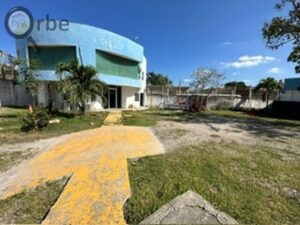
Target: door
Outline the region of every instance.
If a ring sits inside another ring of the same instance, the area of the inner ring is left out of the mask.
[[[140,105],[141,107],[144,106],[144,93],[141,93],[140,96]]]
[[[117,108],[117,89],[115,88],[110,88],[109,91],[108,100],[109,106],[108,104],[109,108]]]

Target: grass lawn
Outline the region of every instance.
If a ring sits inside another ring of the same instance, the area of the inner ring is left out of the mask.
[[[152,108],[152,109],[140,111],[123,111],[122,114],[122,123],[123,125],[132,126],[152,126],[156,125],[157,122],[161,120],[175,120],[179,119],[180,116],[184,116],[185,114],[184,112],[168,110],[162,110],[154,108]]]
[[[47,138],[78,131],[99,127],[103,124],[103,122],[107,115],[107,112],[92,113],[88,113],[84,115],[69,113],[58,113],[52,117],[61,120],[60,124],[52,124],[45,128],[39,132],[35,132],[25,133],[20,130],[22,123],[22,119],[27,112],[28,111],[24,109],[6,108],[1,107],[0,110],[0,144],[11,143],[25,142],[32,141],[38,139]],[[94,123],[93,127],[89,123]]]
[[[0,224],[40,224],[48,213],[51,208],[61,193],[69,178],[63,178],[60,180],[48,182],[43,185],[39,186],[33,190],[29,190],[15,195],[3,200],[0,200]]]
[[[261,117],[250,115],[249,113],[237,111],[227,110],[212,110],[204,112],[195,113],[189,112],[184,112],[172,110],[164,110],[153,108],[152,109],[140,111],[122,111],[122,121],[123,125],[134,126],[155,126],[158,121],[165,120],[169,120],[181,122],[188,121],[192,119],[196,119],[198,117],[217,116],[224,117],[237,118],[252,119],[259,122],[267,122],[271,124],[284,126],[291,127],[298,129],[300,129],[300,121],[293,120],[279,119],[267,117]]]
[[[128,223],[137,224],[170,200],[190,189],[197,192],[219,209],[229,214],[243,224],[299,224],[300,218],[300,166],[299,162],[300,156],[290,151],[285,152],[290,159],[285,158],[276,150],[265,146],[249,147],[241,146],[235,143],[230,144],[209,142],[198,146],[191,146],[176,150],[175,152],[162,155],[129,160],[128,164],[132,196],[125,206],[125,216]]]
[[[30,158],[30,156],[33,154],[29,151],[31,150],[29,149],[26,151],[22,151],[4,152],[0,152],[0,172],[2,172],[8,169],[12,166],[25,159]]]

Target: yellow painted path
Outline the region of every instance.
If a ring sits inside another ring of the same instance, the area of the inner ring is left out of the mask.
[[[10,183],[6,190],[0,197],[2,199],[20,192],[25,188],[33,188],[46,181],[57,179],[64,176],[71,176],[70,180],[59,198],[42,224],[71,224],[75,225],[82,224],[95,224],[99,225],[116,224],[126,224],[123,215],[123,204],[130,195],[130,190],[127,167],[127,159],[162,153],[163,149],[159,142],[153,134],[148,128],[119,126],[106,126],[102,128],[71,134],[69,139],[53,148],[41,154],[28,163],[19,173],[16,179]]]
[[[122,116],[122,112],[120,111],[111,111],[106,118],[104,122],[104,125],[109,126],[117,125],[121,125]]]

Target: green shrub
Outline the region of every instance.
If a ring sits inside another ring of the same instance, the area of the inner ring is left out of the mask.
[[[23,132],[27,132],[32,131],[41,130],[48,125],[49,119],[49,117],[46,111],[41,109],[36,109],[31,113],[27,113],[24,117],[22,121],[23,123],[21,129]]]

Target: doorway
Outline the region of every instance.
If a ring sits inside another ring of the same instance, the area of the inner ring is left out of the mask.
[[[108,99],[108,108],[117,108],[117,88],[109,88]]]
[[[144,93],[140,93],[140,106],[143,107],[144,105]]]

